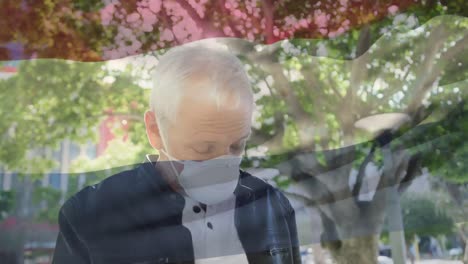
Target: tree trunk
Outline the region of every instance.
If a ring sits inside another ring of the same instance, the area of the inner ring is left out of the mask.
[[[468,241],[465,241],[465,245],[464,256],[462,261],[464,264],[468,264]]]
[[[335,263],[340,264],[376,264],[378,255],[378,235],[373,235],[371,236],[366,236],[358,237],[347,240],[343,240],[341,246],[338,248],[331,248],[330,251]]]
[[[462,261],[464,264],[468,264],[468,238],[465,226],[464,222],[463,224],[457,225],[457,229],[459,234],[462,239],[462,240],[465,244],[465,247],[463,256]]]

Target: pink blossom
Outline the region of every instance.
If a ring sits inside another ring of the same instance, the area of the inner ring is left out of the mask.
[[[180,22],[183,23],[185,29],[191,34],[193,40],[194,39],[200,39],[202,36],[203,31],[202,30],[193,20],[189,18],[186,18]]]
[[[233,13],[234,16],[239,18],[242,17],[242,12],[241,11],[236,9]]]
[[[143,23],[141,27],[141,30],[144,32],[151,32],[153,31],[153,27],[152,24],[147,23]]]
[[[138,13],[135,12],[133,13],[128,16],[127,17],[127,22],[131,23],[136,21],[139,20],[140,16]]]
[[[314,21],[316,25],[320,28],[327,27],[328,21],[328,19],[326,15],[324,14],[319,14],[314,17]]]
[[[118,29],[119,32],[123,37],[128,39],[132,37],[133,33],[132,30],[123,26],[119,26]]]
[[[306,19],[302,18],[304,19],[300,19],[299,21],[299,25],[302,27],[307,28],[308,27],[308,23]]]
[[[297,23],[297,18],[295,16],[291,15],[288,16],[284,18],[285,24],[287,26],[295,26],[293,25]]]
[[[278,36],[279,34],[279,30],[276,26],[273,30],[273,34],[274,36]]]
[[[103,58],[109,60],[118,58],[118,51],[114,49],[109,49],[111,50],[105,50],[103,53]]]
[[[157,21],[157,16],[152,12],[149,9],[145,8],[139,8],[138,11],[139,12],[141,16],[143,21],[143,25],[147,25],[146,26],[150,25],[154,25]]]
[[[133,41],[131,46],[130,47],[130,51],[131,49],[132,53],[135,53],[140,47],[141,49],[142,43],[140,41],[136,40],[137,41]]]
[[[114,4],[109,4],[99,11],[100,12],[101,20],[102,24],[106,26],[107,25],[109,25],[113,17],[113,13],[115,12],[115,8]]]
[[[328,30],[326,28],[322,28],[318,30],[320,31],[319,32],[323,35],[327,35]]]
[[[195,0],[189,0],[189,4],[193,7],[200,17],[203,18],[204,16],[205,11],[204,4],[199,3]]]
[[[148,3],[148,5],[151,11],[155,13],[158,13],[161,9],[161,4],[162,4],[161,0],[149,0]]]
[[[397,7],[399,6],[394,5],[390,5],[392,6],[388,7],[388,12],[393,15],[397,12],[399,8]]]
[[[184,17],[188,16],[188,15],[187,11],[183,8],[175,1],[164,1],[163,3],[165,7],[169,14],[173,15],[177,17]]]
[[[185,40],[187,37],[188,33],[185,28],[183,24],[184,23],[177,23],[177,24],[173,26],[172,30],[173,30],[174,37],[179,40]]]
[[[229,26],[224,26],[223,29],[224,34],[228,36],[232,36],[233,33],[232,30]]]
[[[160,38],[161,41],[172,41],[174,38],[173,33],[168,29],[163,29],[165,30],[161,33]]]
[[[250,14],[252,14],[252,6],[247,4],[246,5],[247,13]]]
[[[261,17],[260,16],[260,8],[254,8],[253,16],[257,18]]]
[[[345,32],[345,29],[343,27],[339,27],[341,28],[338,28],[337,33],[337,35],[339,35]]]

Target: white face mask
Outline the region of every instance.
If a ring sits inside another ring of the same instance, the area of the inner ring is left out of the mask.
[[[197,201],[208,205],[218,203],[228,199],[233,193],[238,184],[240,164],[242,157],[233,155],[224,155],[213,159],[202,161],[180,160],[176,159],[164,150],[159,150],[171,159],[171,165],[178,179],[179,184],[181,185],[188,196]],[[182,171],[179,174],[172,162],[177,162],[183,165]],[[164,146],[167,150],[167,146],[163,140]]]

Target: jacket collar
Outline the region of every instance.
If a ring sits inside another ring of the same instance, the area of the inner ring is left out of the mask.
[[[154,154],[147,154],[144,161],[142,163],[140,168],[140,172],[144,174],[149,180],[157,191],[166,192],[172,192],[176,193],[170,186],[168,183],[161,174],[161,172],[157,169],[156,165],[158,161],[159,156]]]

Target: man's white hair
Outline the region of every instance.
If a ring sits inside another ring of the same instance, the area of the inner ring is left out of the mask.
[[[218,110],[223,103],[226,104],[225,98],[233,98],[233,101],[228,102],[230,107],[237,107],[243,100],[253,105],[253,96],[249,80],[241,62],[235,55],[229,52],[218,45],[207,45],[206,42],[195,44],[187,44],[173,48],[166,53],[160,58],[155,70],[153,77],[153,86],[150,99],[150,108],[155,112],[159,125],[165,126],[167,121],[172,122],[176,122],[176,116],[181,99],[184,95],[187,89],[200,89],[206,87],[209,92],[205,95],[215,99]]]

